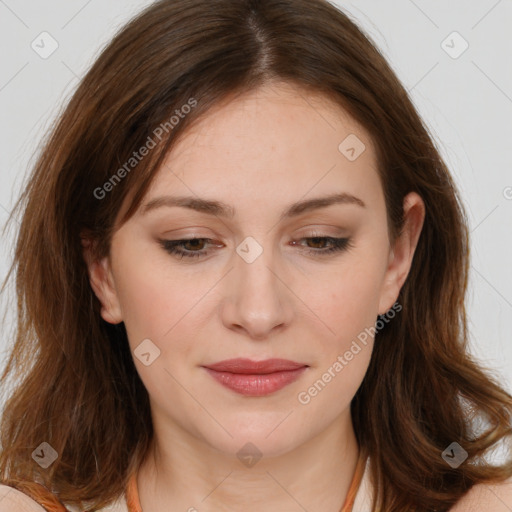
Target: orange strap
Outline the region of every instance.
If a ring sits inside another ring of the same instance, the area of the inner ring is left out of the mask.
[[[345,502],[340,511],[341,512],[352,512],[353,507],[356,496],[361,484],[364,474],[366,466],[367,456],[366,452],[360,449],[359,457],[356,466],[355,472],[346,497]]]
[[[140,504],[137,486],[136,473],[133,473],[130,478],[127,486],[126,493],[126,499],[128,510],[130,512],[142,512],[141,506]]]
[[[366,465],[367,456],[365,451],[360,450],[359,457],[356,466],[355,472],[346,497],[345,502],[339,512],[352,512],[353,505],[363,477]],[[129,479],[126,491],[126,499],[129,512],[142,512],[142,510],[139,499],[136,477],[136,473],[133,473]]]

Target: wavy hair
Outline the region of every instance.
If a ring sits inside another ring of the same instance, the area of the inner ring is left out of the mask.
[[[502,442],[510,448],[512,397],[500,385],[498,377],[469,356],[465,306],[469,253],[467,219],[455,185],[427,129],[398,78],[374,44],[346,14],[325,0],[162,0],[150,5],[117,33],[96,59],[53,127],[10,217],[22,212],[12,265],[2,288],[14,273],[18,318],[7,364],[0,379],[6,398],[0,425],[0,481],[22,489],[39,480],[65,503],[82,506],[87,501],[92,511],[107,505],[125,492],[128,476],[145,458],[153,435],[148,394],[133,364],[124,324],[112,325],[101,319],[99,302],[91,288],[82,249],[82,238],[93,239],[97,258],[108,255],[115,219],[125,199],[131,204],[122,222],[133,216],[164,158],[185,130],[206,115],[210,108],[273,80],[298,84],[303,92],[321,93],[345,110],[369,132],[376,147],[381,182],[384,190],[391,240],[399,234],[403,223],[403,197],[415,190],[425,202],[426,216],[412,266],[398,299],[403,308],[399,317],[377,333],[369,368],[350,406],[358,445],[370,454],[370,475],[374,484],[373,509],[385,512],[446,511],[477,483],[502,481],[512,475],[512,458],[494,464],[485,457]],[[59,456],[49,468],[43,470],[30,455],[43,441],[49,443]],[[469,458],[457,468],[450,467],[440,455],[454,440],[466,450]],[[141,147],[149,145],[149,136],[156,146],[135,165],[126,166]],[[175,125],[169,120],[194,99],[196,103]],[[7,394],[9,377],[14,386]]]

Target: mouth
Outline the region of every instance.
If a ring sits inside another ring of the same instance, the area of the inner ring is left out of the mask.
[[[265,396],[274,393],[295,381],[300,377],[309,366],[305,364],[283,359],[270,359],[262,361],[254,361],[239,358],[222,361],[218,363],[208,365],[203,367],[217,382],[237,393],[247,396]]]

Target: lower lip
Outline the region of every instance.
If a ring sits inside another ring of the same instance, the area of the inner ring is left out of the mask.
[[[281,371],[268,374],[238,374],[227,372],[216,371],[209,368],[205,368],[213,378],[226,387],[240,394],[247,396],[264,396],[275,392],[283,388],[297,379],[308,367],[302,367],[295,370]]]

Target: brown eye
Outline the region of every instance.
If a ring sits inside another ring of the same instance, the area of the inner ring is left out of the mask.
[[[305,240],[307,240],[312,241],[313,245],[312,249],[313,248],[318,249],[321,249],[325,247],[325,244],[327,240],[327,238],[323,237],[312,237]]]
[[[183,244],[182,247],[183,247],[187,250],[191,250],[193,251],[199,249],[199,250],[203,249],[205,239],[201,239],[195,238],[194,239],[182,240]]]
[[[203,248],[213,240],[206,238],[189,238],[191,239],[171,240],[159,240],[160,245],[170,254],[174,255],[180,258],[189,258],[205,256],[209,251]],[[214,243],[209,245],[215,245]]]
[[[306,237],[300,240],[307,241],[306,251],[314,255],[322,256],[328,254],[339,252],[346,250],[352,246],[351,239],[349,238],[340,238],[317,236],[312,237]],[[294,241],[292,245],[301,245]],[[326,244],[330,244],[330,247],[325,248]]]

